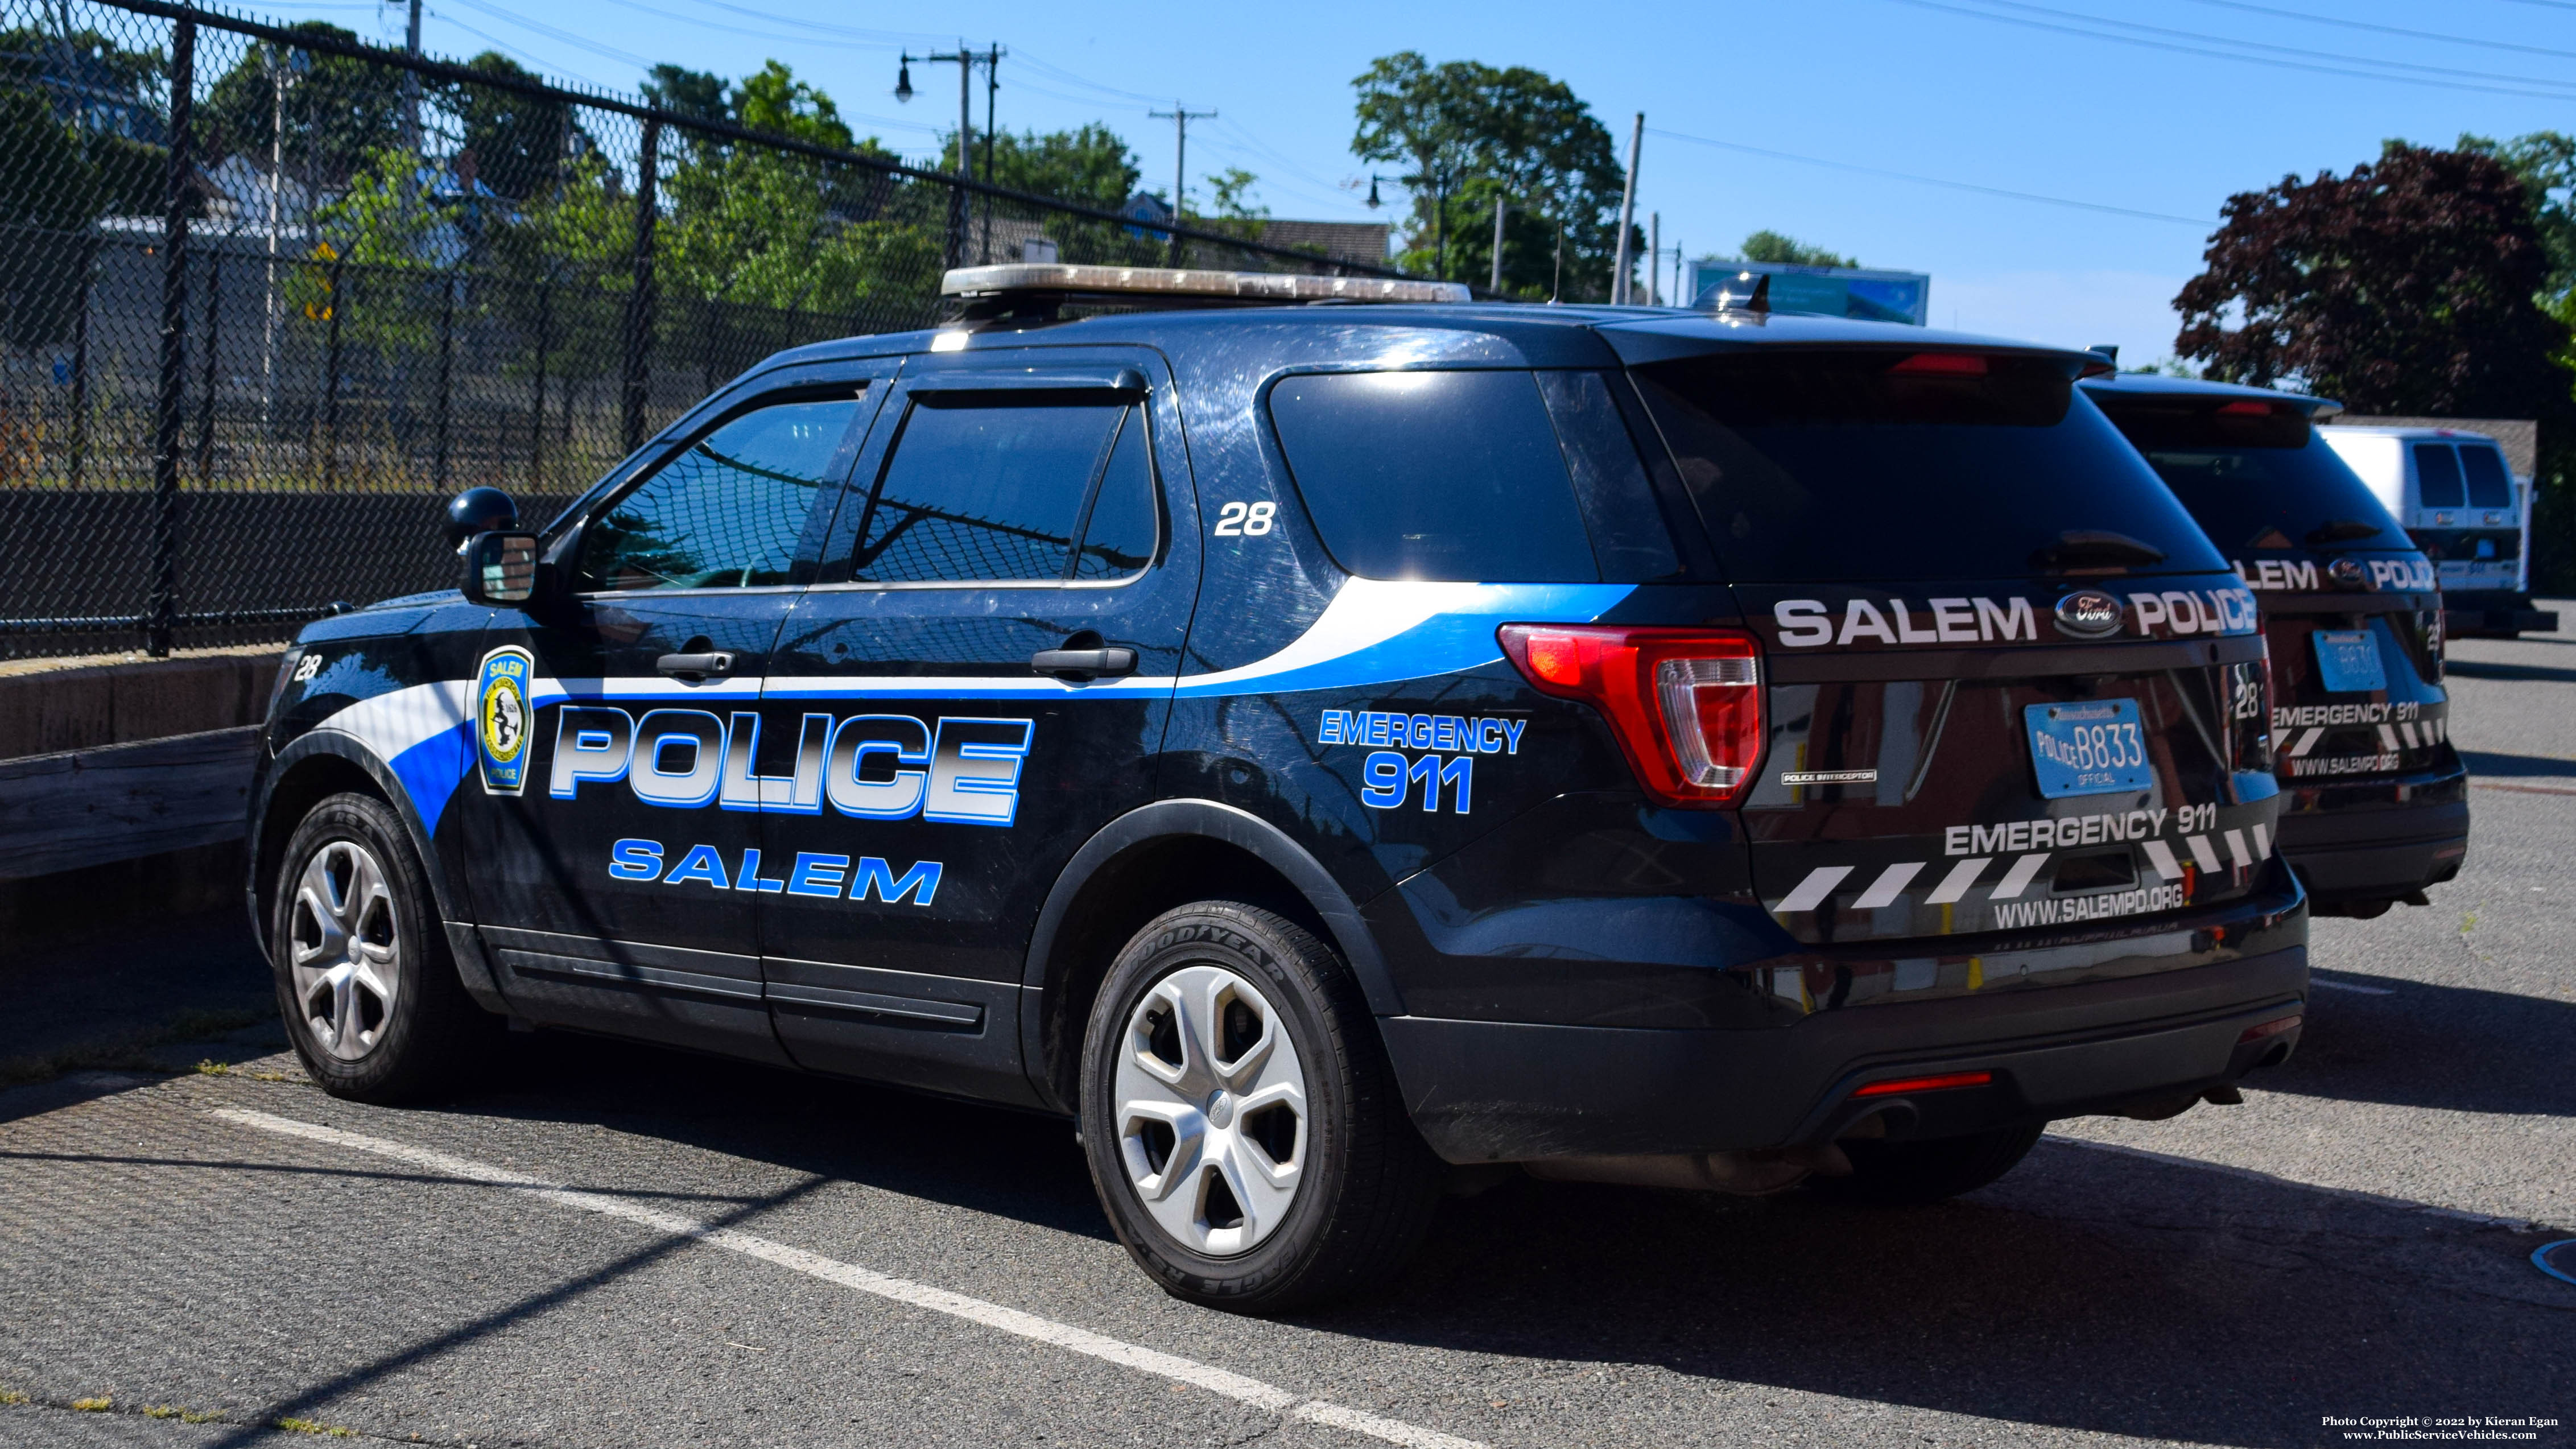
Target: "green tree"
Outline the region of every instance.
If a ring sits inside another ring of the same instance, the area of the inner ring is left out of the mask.
[[[2175,352],[2203,363],[2205,376],[2259,384],[2292,380],[2364,414],[2541,420],[2541,535],[2535,539],[2535,567],[2558,584],[2576,583],[2576,476],[2565,441],[2576,426],[2567,373],[2568,326],[2545,307],[2555,268],[2543,221],[2549,201],[2505,160],[2487,149],[2433,149],[2391,140],[2377,159],[2340,176],[2328,172],[2229,197],[2205,254],[2208,269],[2187,283],[2175,302],[2184,319]]]
[[[669,295],[850,318],[853,328],[896,318],[908,326],[936,308],[944,198],[913,196],[919,189],[872,165],[838,163],[749,144],[709,144],[697,145],[674,170],[666,187],[670,215],[661,229],[660,277]],[[896,158],[874,139],[856,140],[829,96],[774,60],[730,86],[727,107],[739,125],[891,162]]]
[[[316,51],[278,50],[262,43],[253,46],[210,88],[205,105],[206,153],[211,156],[243,152],[265,168],[276,136],[278,90],[284,87],[285,161],[290,175],[311,177],[318,188],[337,188],[377,150],[399,144],[406,106],[400,72],[392,67]],[[317,19],[288,27],[290,34],[349,42],[358,40],[353,32]]]
[[[1142,173],[1126,142],[1102,123],[1093,122],[1074,130],[1044,133],[999,131],[993,135],[990,178],[996,184],[1107,210],[1119,208],[1137,188]],[[956,141],[953,131],[943,138],[939,170],[955,170]],[[980,179],[986,178],[983,138],[976,141],[975,174]]]
[[[1742,260],[1761,263],[1844,268],[1858,268],[1861,264],[1857,258],[1841,256],[1827,249],[1812,246],[1775,231],[1764,229],[1750,234],[1743,243],[1740,254]]]
[[[660,109],[684,116],[711,121],[730,121],[731,113],[726,101],[726,80],[712,73],[695,71],[670,63],[655,65],[639,88],[649,103]]]
[[[1409,50],[1381,58],[1356,80],[1358,122],[1352,149],[1362,160],[1402,164],[1412,203],[1402,265],[1482,282],[1490,273],[1492,205],[1497,196],[1506,203],[1505,288],[1521,295],[1603,299],[1609,292],[1623,174],[1609,132],[1568,85],[1533,69],[1454,60],[1436,66]],[[1561,276],[1556,253],[1560,226],[1564,238]],[[1642,250],[1640,235],[1632,231],[1631,256]]]
[[[81,283],[96,254],[95,222],[105,214],[158,214],[163,205],[168,152],[162,143],[166,122],[150,89],[162,70],[158,55],[123,50],[99,34],[18,28],[0,32],[0,335],[19,347],[43,347],[63,341],[72,331]]]
[[[570,156],[589,147],[589,138],[579,128],[569,106],[510,89],[454,82],[444,88],[446,103],[461,127],[463,148],[474,153],[477,179],[503,197],[515,201],[542,194],[562,181],[562,168]],[[467,62],[470,69],[510,81],[537,82],[543,78],[496,51],[486,51]]]

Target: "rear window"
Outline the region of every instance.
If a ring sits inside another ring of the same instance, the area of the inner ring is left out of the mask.
[[[2463,480],[2456,449],[2448,444],[2418,443],[2412,449],[2416,470],[2420,503],[2423,508],[2457,508],[2465,505]]]
[[[2053,359],[1981,354],[1762,350],[1644,365],[1633,372],[1730,577],[1740,582],[2015,577],[2041,572],[2216,571],[2225,567],[2186,512]],[[2105,546],[2103,535],[2145,547]]]
[[[2369,489],[2314,432],[2307,418],[2294,406],[2251,401],[2159,399],[2135,402],[2114,394],[2090,393],[2221,549],[2250,551],[2323,548],[2412,548],[2411,542]]]
[[[2512,484],[2502,456],[2495,448],[2463,444],[2458,451],[2467,486],[2469,506],[2484,509],[2513,507]]]
[[[1600,577],[1566,464],[1533,375],[1518,371],[1406,371],[1292,376],[1275,385],[1269,401],[1281,448],[1325,546],[1344,569],[1367,578],[1492,582],[1592,582]]]

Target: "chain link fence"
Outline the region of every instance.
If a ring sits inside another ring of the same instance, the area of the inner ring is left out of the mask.
[[[882,153],[842,150],[236,16],[139,0],[0,0],[0,540],[0,658],[268,642],[348,602],[450,586],[437,528],[445,496],[476,483],[505,487],[543,519],[646,437],[735,373],[784,346],[938,322],[946,268],[1053,254],[1068,262],[1394,275],[1217,229],[1144,227],[1116,214],[904,166]]]

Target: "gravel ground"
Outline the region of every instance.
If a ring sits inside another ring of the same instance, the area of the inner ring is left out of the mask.
[[[2468,869],[2426,908],[2316,926],[2317,989],[2299,1058],[2248,1086],[2246,1103],[2160,1122],[2069,1121],[2004,1182],[1944,1207],[1895,1213],[1521,1181],[1447,1205],[1420,1260],[1376,1299],[1280,1322],[1239,1319],[1180,1305],[1149,1288],[1109,1236],[1063,1123],[634,1047],[524,1036],[484,1089],[442,1109],[393,1111],[330,1101],[250,1033],[176,1054],[236,1065],[182,1076],[86,1071],[0,1095],[0,1400],[0,1444],[298,1446],[328,1435],[473,1445],[1131,1444],[1866,1445],[2342,1442],[2326,1416],[2468,1415],[2557,1419],[2525,1442],[2569,1444],[2576,1411],[2576,1288],[2539,1274],[2530,1253],[2576,1231],[2576,791],[2576,635],[2454,645],[2455,734],[2479,775]],[[1223,1393],[1098,1355],[1171,1354],[1260,1383]],[[230,923],[209,925],[206,960],[239,961]],[[24,979],[89,1003],[112,982]],[[1376,1416],[1374,1437],[1314,1420],[1345,1410]],[[106,973],[114,953],[88,952],[61,973]],[[1036,1317],[988,1313],[871,1273]],[[360,1135],[315,1141],[278,1120]],[[507,1174],[591,1197],[510,1187]]]

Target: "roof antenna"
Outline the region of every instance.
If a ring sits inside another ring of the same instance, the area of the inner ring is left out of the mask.
[[[1719,284],[1715,292],[1714,305],[1718,311],[1742,311],[1766,316],[1772,309],[1768,297],[1769,274],[1740,272]]]

